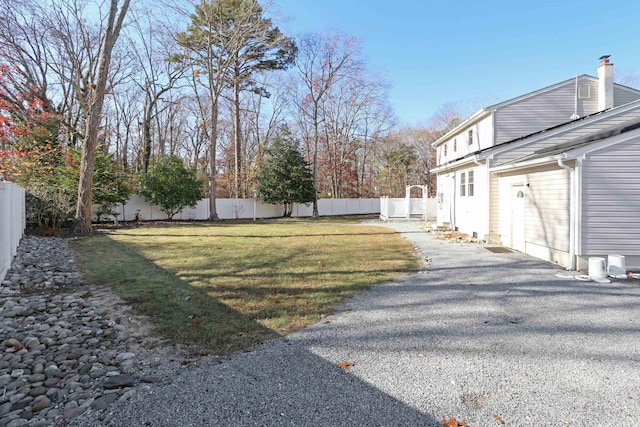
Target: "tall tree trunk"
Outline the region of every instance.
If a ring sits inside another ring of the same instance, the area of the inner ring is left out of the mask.
[[[87,111],[84,144],[82,152],[80,168],[80,176],[78,188],[78,197],[74,225],[74,232],[80,234],[87,234],[91,232],[92,183],[93,179],[95,159],[95,151],[97,146],[99,129],[109,73],[112,50],[119,35],[125,15],[129,6],[130,0],[124,0],[119,13],[118,12],[118,0],[111,0],[108,21],[102,41],[100,50],[97,81],[87,87]]]
[[[242,147],[241,121],[240,106],[240,79],[238,66],[235,70],[234,89],[234,107],[235,149],[235,173],[234,190],[235,198],[239,198],[240,194],[241,171],[242,169],[241,165],[242,159],[241,151]]]
[[[211,121],[211,130],[209,134],[209,155],[210,163],[209,184],[210,188],[209,199],[210,214],[209,219],[215,221],[219,219],[216,207],[216,160],[217,138],[218,114],[218,103],[216,98],[212,100],[210,119]]]
[[[318,203],[318,196],[317,198],[318,190],[318,145],[319,139],[318,130],[319,126],[318,119],[318,110],[317,105],[314,109],[314,119],[313,117],[314,125],[314,144],[313,167],[313,182],[314,186],[313,211],[313,218],[317,219],[319,218]]]
[[[151,125],[151,118],[153,106],[150,101],[145,110],[143,121],[143,142],[144,146],[143,157],[143,173],[147,172],[149,166],[152,148]]]

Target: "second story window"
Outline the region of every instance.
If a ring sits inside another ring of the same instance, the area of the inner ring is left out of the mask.
[[[447,154],[447,145],[446,143],[443,147],[443,154],[446,158]]]
[[[473,144],[473,129],[470,129],[468,132],[468,144],[469,146]]]
[[[457,139],[454,139],[453,144],[453,151],[454,153],[457,152]]]

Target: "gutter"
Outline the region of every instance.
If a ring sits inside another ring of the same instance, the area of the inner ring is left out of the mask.
[[[528,167],[538,166],[539,165],[551,163],[556,163],[558,159],[558,156],[552,156],[548,157],[542,158],[521,162],[520,163],[506,164],[490,168],[490,172],[501,172],[506,171]]]
[[[465,157],[461,159],[439,166],[431,170],[432,173],[437,173],[446,172],[452,170],[470,163],[475,163],[479,165],[478,161],[483,158],[476,154],[471,157]]]
[[[569,237],[569,249],[570,263],[569,270],[576,270],[576,227],[577,203],[576,190],[577,186],[576,177],[576,168],[572,168],[564,163],[568,156],[563,152],[562,157],[558,158],[557,163],[560,168],[568,170],[570,174],[570,214]]]

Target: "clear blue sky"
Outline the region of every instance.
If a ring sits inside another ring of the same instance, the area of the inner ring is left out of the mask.
[[[391,102],[401,124],[415,125],[424,123],[444,104],[457,103],[469,111],[523,94],[581,74],[596,75],[599,57],[608,53],[615,66],[616,78],[640,74],[640,5],[637,1],[607,0],[540,0],[532,2],[493,0],[421,0],[274,0],[274,8],[288,20],[277,23],[287,34],[294,35],[304,32],[336,29],[360,39],[371,68],[384,72],[393,86],[390,92]]]

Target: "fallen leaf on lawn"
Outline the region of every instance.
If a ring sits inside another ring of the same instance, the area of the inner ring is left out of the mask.
[[[197,320],[193,320],[195,321],[192,321],[191,326],[195,327],[199,327],[201,326],[201,322]]]
[[[341,362],[336,364],[339,368],[347,370],[350,366],[351,367],[356,365],[352,362],[346,361],[345,362]]]
[[[242,332],[238,332],[236,335],[241,337],[242,336],[243,336],[247,333],[240,331]]]
[[[501,417],[499,415],[495,414],[493,414],[494,419],[495,419],[498,424],[503,425],[505,424]]]

